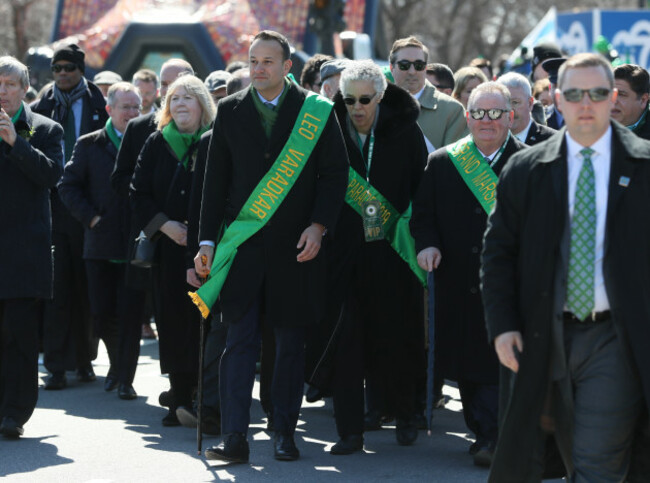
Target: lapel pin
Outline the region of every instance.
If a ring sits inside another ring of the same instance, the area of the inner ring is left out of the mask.
[[[628,187],[630,182],[630,178],[626,176],[621,176],[619,180],[619,185],[623,187]]]

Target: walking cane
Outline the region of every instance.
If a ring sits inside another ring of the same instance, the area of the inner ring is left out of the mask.
[[[427,407],[426,409],[427,433],[431,437],[433,405],[434,378],[435,336],[435,310],[434,277],[433,270],[427,274],[428,288],[428,344],[429,342],[427,361]]]
[[[205,330],[206,318],[201,314],[200,327],[199,354],[198,388],[197,386],[197,398],[198,402],[197,407],[197,444],[198,448],[197,453],[200,457],[202,450],[202,407],[203,385],[203,372],[204,356],[205,334]],[[202,254],[201,261],[205,267],[207,264],[207,256]],[[206,280],[206,278],[201,278],[202,285]]]

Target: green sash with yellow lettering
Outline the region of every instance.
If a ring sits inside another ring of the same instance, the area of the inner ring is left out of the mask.
[[[426,288],[427,282],[427,276],[425,271],[420,268],[417,262],[417,255],[415,249],[415,244],[409,229],[409,223],[411,216],[411,204],[401,215],[387,199],[352,168],[349,169],[349,182],[345,198],[346,203],[363,218],[363,204],[368,201],[375,200],[380,203],[379,209],[385,238],[397,253],[409,266],[412,271]]]
[[[277,210],[297,180],[317,143],[329,117],[333,104],[325,98],[310,92],[306,98],[287,142],[271,168],[254,189],[234,221],[227,228],[221,240],[216,247],[214,259],[209,277],[205,284],[195,292],[189,292],[190,296],[204,317],[208,316],[221,291],[237,252],[237,248],[265,225]]]
[[[498,178],[490,166],[485,160],[473,141],[470,135],[447,147],[447,152],[453,164],[458,171],[461,177],[488,215],[490,214],[495,203],[496,187]]]

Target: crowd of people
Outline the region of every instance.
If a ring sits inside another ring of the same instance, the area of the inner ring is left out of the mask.
[[[364,450],[364,434],[394,419],[396,444],[410,446],[426,426],[425,400],[443,408],[445,379],[458,385],[466,426],[475,438],[468,451],[476,465],[491,467],[490,481],[539,481],[544,476],[568,476],[574,481],[648,481],[650,378],[650,310],[644,300],[649,288],[650,125],[647,121],[650,76],[641,66],[626,64],[614,68],[596,53],[565,57],[553,43],[536,45],[530,78],[513,72],[495,76],[488,61],[478,58],[454,73],[447,65],[430,62],[428,48],[414,36],[394,41],[386,68],[367,60],[349,60],[317,54],[306,62],[298,81],[293,77],[289,41],[276,31],[260,31],[251,42],[248,63],[237,62],[200,80],[187,60],[169,59],[157,73],[143,69],[128,82],[108,70],[86,80],[84,52],[75,44],[58,47],[51,60],[53,82],[28,103],[28,68],[11,56],[0,57],[0,223],[7,228],[0,237],[0,433],[7,438],[20,438],[38,400],[39,330],[47,375],[44,390],[64,390],[71,370],[82,383],[96,380],[92,364],[101,338],[111,363],[102,388],[128,401],[137,397],[134,385],[144,321],[153,313],[159,340],[160,369],[170,383],[158,402],[167,409],[162,425],[197,427],[204,433],[224,436],[220,444],[205,451],[206,458],[240,463],[249,461],[248,434],[253,387],[259,362],[261,400],[276,459],[291,461],[301,456],[293,437],[304,395],[309,402],[332,396],[338,440],[329,453],[343,456]],[[435,334],[432,384],[427,385],[426,328]]]

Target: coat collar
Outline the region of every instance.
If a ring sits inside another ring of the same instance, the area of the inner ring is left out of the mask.
[[[425,80],[425,87],[419,99],[420,106],[426,109],[435,110],[437,109],[440,96],[440,94],[434,86],[427,80]]]
[[[241,119],[242,125],[247,126],[250,132],[251,142],[255,144],[266,146],[272,151],[276,150],[278,143],[282,149],[299,113],[305,96],[301,89],[292,82],[288,84],[288,91],[278,112],[278,116],[273,128],[271,135],[271,139],[267,139],[260,119],[253,100],[252,96],[257,95],[250,86],[246,89],[236,94],[237,101],[233,109],[235,116]]]

